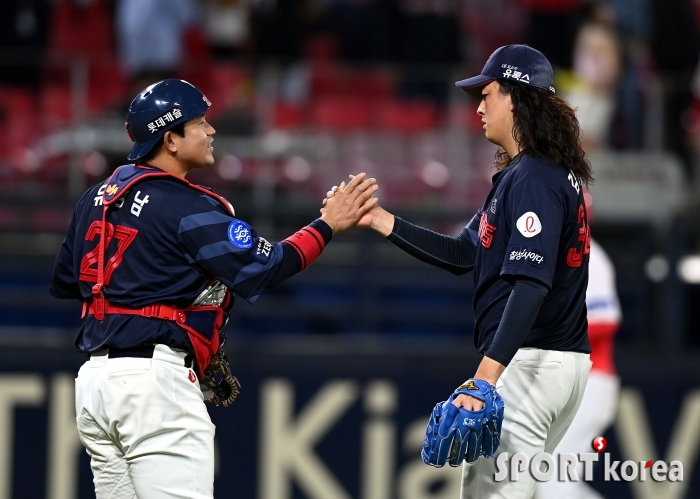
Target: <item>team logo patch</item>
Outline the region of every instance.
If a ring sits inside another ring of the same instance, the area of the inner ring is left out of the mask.
[[[252,247],[253,243],[252,230],[246,223],[239,220],[233,220],[228,227],[228,237],[232,244],[237,247],[243,249],[247,249]]]
[[[272,249],[272,244],[265,239],[259,236],[257,246],[255,251],[253,254],[253,258],[262,264],[266,264],[269,259]]]
[[[543,268],[545,257],[542,252],[536,249],[530,248],[511,247],[509,251],[509,262],[525,261],[539,268]]]
[[[517,228],[524,237],[529,238],[533,237],[538,234],[542,231],[542,226],[540,221],[536,213],[532,212],[526,212],[517,220],[516,225]]]
[[[196,377],[193,371],[191,370],[190,370],[188,375],[188,379],[193,383],[197,382],[196,381]]]

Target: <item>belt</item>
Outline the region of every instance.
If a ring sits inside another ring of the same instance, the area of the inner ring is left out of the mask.
[[[155,345],[142,345],[140,346],[125,348],[114,348],[110,347],[108,350],[108,358],[152,358],[155,349]],[[189,354],[187,354],[184,359],[184,366],[191,369],[193,357]]]

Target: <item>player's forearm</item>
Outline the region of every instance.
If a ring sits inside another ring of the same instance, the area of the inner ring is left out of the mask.
[[[382,236],[386,237],[391,234],[395,224],[395,219],[394,215],[388,212],[384,208],[378,207],[373,210],[372,224],[371,222],[370,228],[381,234]]]
[[[474,376],[475,379],[480,379],[486,381],[495,386],[497,381],[505,370],[506,366],[484,355]]]
[[[470,271],[473,267],[476,254],[476,249],[467,234],[463,233],[455,237],[437,233],[395,217],[392,233],[388,235],[389,240],[403,250],[422,261],[444,269],[456,275],[461,275]]]
[[[276,272],[267,287],[273,287],[303,270],[314,262],[332,238],[332,229],[322,219],[318,219],[313,222],[280,243],[283,248],[283,256]]]
[[[508,300],[497,331],[491,344],[486,352],[485,356],[503,365],[508,365],[515,354],[521,346],[536,320],[539,310],[548,292],[548,288],[543,284],[533,280],[521,279],[516,282]]]

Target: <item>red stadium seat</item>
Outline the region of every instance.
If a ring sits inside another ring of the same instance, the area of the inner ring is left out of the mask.
[[[377,103],[375,124],[379,129],[404,133],[414,133],[434,129],[436,125],[436,110],[434,105],[429,102],[408,102],[393,100],[383,100]]]
[[[371,115],[370,108],[367,101],[357,98],[352,98],[334,97],[329,96],[320,98],[312,105],[312,123],[318,129],[336,132],[345,132],[361,130],[369,128]]]
[[[117,59],[112,57],[104,57],[99,62],[95,61],[90,65],[88,85],[88,112],[90,116],[102,114],[106,110],[117,105],[121,104],[125,97],[127,90],[127,82]]]
[[[66,85],[56,85],[48,84],[43,87],[40,99],[40,113],[43,123],[49,128],[53,128],[70,124],[72,120],[72,96],[70,87]]]
[[[288,129],[297,129],[306,125],[307,121],[307,110],[304,106],[285,103],[278,103],[275,107],[273,120],[272,124],[273,128]]]
[[[347,78],[347,93],[373,100],[383,98],[388,98],[393,91],[394,83],[389,73],[376,69],[357,69],[350,72]]]
[[[6,157],[17,154],[17,151],[25,147],[33,136],[38,134],[36,116],[36,99],[32,91],[24,88],[0,87],[0,131],[6,144],[0,155]]]
[[[59,0],[54,4],[49,37],[49,47],[51,52],[69,54],[74,57],[76,54],[96,58],[102,57],[105,53],[111,53],[113,45],[113,22],[107,0],[93,0],[89,2],[84,2],[86,6],[79,6],[76,2],[69,0]]]

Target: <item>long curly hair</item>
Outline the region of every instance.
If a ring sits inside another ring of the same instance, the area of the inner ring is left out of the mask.
[[[499,91],[504,95],[510,95],[513,106],[513,135],[522,153],[543,156],[560,166],[575,173],[585,185],[593,184],[592,170],[581,144],[581,130],[573,109],[561,98],[545,90],[498,78]],[[502,147],[496,151],[495,166],[499,171],[507,167],[511,159]]]

